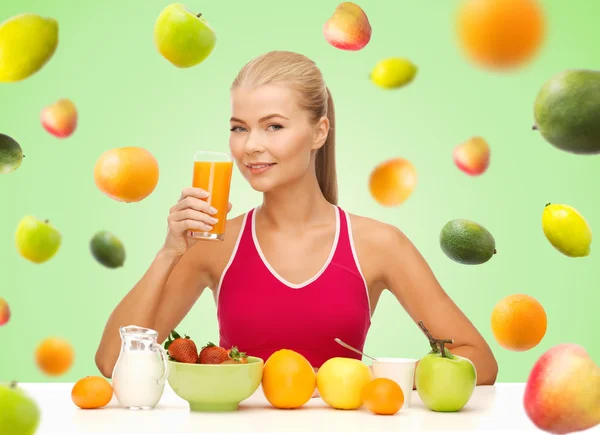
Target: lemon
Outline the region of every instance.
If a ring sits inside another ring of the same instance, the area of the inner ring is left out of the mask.
[[[572,257],[584,257],[590,255],[590,247],[592,240],[592,232],[588,223],[585,219],[576,209],[571,206],[562,204],[552,204],[548,203],[544,209],[542,216],[542,227],[545,235],[548,240],[558,251],[567,256]]]
[[[59,27],[57,21],[51,18],[45,18],[35,14],[25,13],[13,17],[0,24],[0,82],[16,82],[27,78],[37,72],[50,60],[57,48]]]
[[[417,67],[408,59],[396,57],[391,57],[382,60],[377,63],[370,74],[370,78],[375,85],[385,89],[392,89],[404,86],[411,82],[417,74]]]
[[[364,386],[373,380],[373,375],[369,367],[358,359],[338,357],[333,357],[325,362],[319,369],[317,373],[317,389],[323,401],[333,408],[349,410],[360,408],[363,404],[362,393]]]

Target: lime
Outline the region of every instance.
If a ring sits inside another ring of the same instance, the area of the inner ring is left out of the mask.
[[[585,219],[576,209],[568,205],[547,203],[542,214],[542,226],[544,234],[553,247],[563,254],[569,257],[587,257],[590,253],[590,248],[592,240],[592,232],[588,223]]]
[[[441,249],[450,259],[461,264],[472,265],[477,265],[487,262],[496,253],[495,244],[495,240],[491,233],[481,225],[470,220],[464,219],[455,219],[448,222],[442,229],[439,237]]]
[[[92,238],[90,242],[90,248],[93,256],[99,263],[108,268],[114,269],[123,266],[125,259],[125,249],[120,239],[110,232],[102,230],[104,231],[98,231]]]
[[[23,157],[22,149],[18,142],[9,136],[0,133],[0,174],[10,173],[17,169],[21,165]]]
[[[386,89],[392,89],[404,86],[411,82],[417,74],[417,68],[411,61],[404,58],[394,57],[381,60],[377,63],[370,74],[370,78],[376,86]]]

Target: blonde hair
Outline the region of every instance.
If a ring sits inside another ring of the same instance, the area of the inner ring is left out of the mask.
[[[327,201],[333,204],[337,204],[338,198],[337,177],[335,159],[335,117],[333,100],[330,92],[325,83],[321,72],[314,61],[301,54],[288,51],[270,51],[255,58],[249,62],[241,69],[233,82],[231,89],[241,85],[253,87],[269,84],[284,83],[297,91],[300,96],[299,101],[299,106],[311,113],[312,120],[316,122],[325,115],[328,119],[330,127],[326,141],[318,151],[315,158],[315,169],[318,183],[323,194]]]

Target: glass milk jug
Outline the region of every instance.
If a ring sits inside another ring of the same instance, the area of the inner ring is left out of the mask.
[[[157,342],[158,333],[154,330],[133,325],[119,328],[122,341],[122,345],[120,354],[113,370],[112,379],[112,385],[115,396],[122,407],[133,409],[150,409],[156,406],[163,394],[166,380],[169,373],[168,358],[166,352]]]

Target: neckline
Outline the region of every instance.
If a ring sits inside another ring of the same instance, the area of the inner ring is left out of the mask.
[[[332,204],[335,210],[336,222],[336,229],[333,243],[327,259],[319,271],[310,278],[299,284],[295,284],[290,282],[277,273],[277,272],[270,264],[262,251],[256,235],[255,216],[256,218],[256,208],[252,211],[251,228],[253,244],[264,265],[275,278],[283,284],[291,288],[298,289],[305,287],[318,279],[327,269],[330,264],[337,249],[340,233],[341,226],[340,221],[340,211],[338,207]]]

